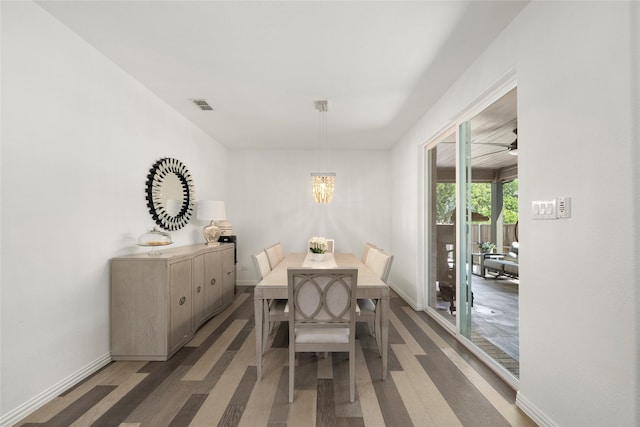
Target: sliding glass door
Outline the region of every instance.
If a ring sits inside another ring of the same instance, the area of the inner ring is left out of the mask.
[[[514,245],[517,257],[518,246],[517,237],[518,208],[517,199],[517,120],[516,99],[517,91],[515,86],[479,112],[433,139],[426,147],[426,207],[426,288],[428,311],[461,338],[471,343],[517,378],[518,377],[519,339],[518,308],[519,289],[518,265],[516,260],[514,273],[499,269],[502,261],[512,256]]]

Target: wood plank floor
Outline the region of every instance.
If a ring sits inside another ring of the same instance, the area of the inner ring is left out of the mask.
[[[492,277],[484,278],[474,275],[472,285],[474,301],[471,311],[472,332],[471,341],[485,353],[512,373],[515,377],[519,379],[519,280],[501,277],[497,279]],[[455,326],[457,313],[451,314],[449,310],[449,303],[438,298],[436,309],[443,318]]]
[[[333,353],[326,358],[304,353],[300,355],[296,369],[296,391],[294,404],[288,404],[288,361],[286,324],[281,325],[271,336],[271,346],[264,356],[262,381],[256,382],[255,347],[253,310],[253,288],[239,288],[233,305],[203,326],[189,344],[166,362],[114,362],[55,399],[18,424],[22,426],[383,426],[529,426],[536,425],[515,406],[515,393],[436,323],[423,313],[416,313],[394,294],[391,301],[389,364],[389,374],[386,381],[381,380],[381,359],[365,324],[358,324],[356,389],[356,401],[349,404],[348,359],[346,353]]]

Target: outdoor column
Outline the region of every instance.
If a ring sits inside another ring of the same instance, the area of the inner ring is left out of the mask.
[[[504,226],[503,203],[503,182],[493,182],[491,186],[491,241],[496,244],[497,252],[502,253],[504,252]]]

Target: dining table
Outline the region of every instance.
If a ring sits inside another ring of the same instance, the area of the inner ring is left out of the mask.
[[[290,253],[273,268],[256,286],[254,292],[257,379],[261,380],[263,351],[265,342],[269,337],[265,335],[263,325],[268,319],[265,310],[265,300],[279,299],[288,300],[288,276],[287,272],[289,268],[358,268],[357,293],[357,299],[373,299],[376,303],[376,310],[379,310],[380,318],[380,331],[376,330],[377,337],[380,341],[382,364],[382,379],[386,380],[387,370],[388,340],[388,324],[390,291],[388,285],[356,256],[351,253],[326,253],[324,259],[320,261],[313,261],[310,253]]]

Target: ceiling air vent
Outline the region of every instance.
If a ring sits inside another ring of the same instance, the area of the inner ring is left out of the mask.
[[[206,100],[202,99],[193,99],[194,104],[204,111],[213,111],[213,108],[208,104]]]

